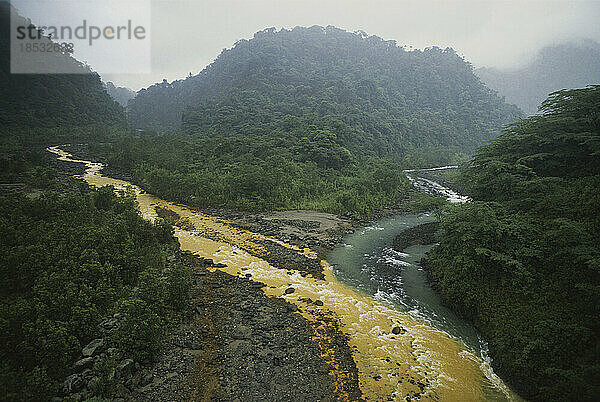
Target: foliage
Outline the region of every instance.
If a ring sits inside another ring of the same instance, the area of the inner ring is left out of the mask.
[[[434,284],[453,307],[473,320],[488,339],[496,368],[524,397],[534,400],[595,400],[600,391],[598,380],[600,371],[598,307],[600,303],[599,263],[600,253],[600,85],[587,88],[554,93],[542,106],[544,115],[530,118],[509,127],[501,137],[481,149],[461,174],[462,183],[475,201],[465,205],[449,207],[441,221],[442,233],[440,245],[432,251],[428,265]]]
[[[140,92],[129,104],[128,113],[131,124],[137,128],[148,128],[160,131],[182,127],[191,134],[206,137],[264,135],[275,131],[285,134],[290,130],[305,130],[310,138],[322,131],[333,133],[344,147],[356,155],[363,151],[371,155],[384,156],[423,146],[457,146],[468,149],[496,136],[502,126],[520,117],[518,109],[506,104],[475,77],[471,66],[450,49],[430,48],[423,50],[407,51],[394,42],[361,33],[350,33],[334,27],[313,26],[309,28],[297,27],[291,30],[270,28],[256,33],[252,40],[240,40],[230,49],[224,50],[213,63],[197,75],[171,83],[164,81]],[[290,134],[297,141],[301,136]],[[305,129],[312,124],[313,130]]]
[[[403,173],[400,165],[392,160],[369,158],[340,158],[335,146],[330,147],[325,143],[307,142],[294,145],[283,143],[276,138],[231,138],[225,141],[184,136],[167,136],[151,138],[128,138],[111,145],[95,146],[95,152],[107,155],[109,165],[123,167],[134,171],[134,180],[147,190],[162,197],[198,207],[227,207],[247,210],[288,209],[313,209],[341,213],[353,213],[359,215],[368,215],[388,205],[393,205],[406,196],[410,186]],[[312,150],[317,149],[314,154],[306,148]]]
[[[82,74],[11,74],[10,65],[10,39],[11,13],[17,13],[8,1],[0,1],[0,92],[0,126],[6,130],[4,135],[10,135],[13,128],[43,128],[105,126],[126,127],[125,111],[117,102],[111,99],[104,88],[98,75],[69,55],[48,53],[40,62],[49,63],[64,63],[71,69],[81,70]],[[22,20],[22,25],[29,25],[24,18],[16,14],[12,17]]]
[[[518,118],[519,110],[507,105],[478,81],[469,65],[451,49],[430,48],[423,51],[407,51],[393,42],[360,33],[350,33],[334,27],[315,27],[277,31],[269,29],[256,33],[253,39],[239,41],[230,49],[224,50],[215,61],[198,75],[170,83],[164,81],[138,93],[128,104],[128,116],[133,127],[145,129],[146,138],[126,140],[99,152],[108,156],[112,165],[132,169],[137,183],[160,196],[202,207],[210,206],[255,209],[309,208],[364,216],[384,207],[396,205],[406,194],[408,184],[401,171],[403,166],[421,167],[457,162],[478,144],[497,135],[501,126]],[[147,136],[152,132],[171,133],[160,137]]]
[[[137,333],[119,334],[117,342],[121,351],[142,361],[152,358],[157,353],[156,340],[175,319],[187,299],[188,280],[184,270],[166,261],[166,254],[172,254],[179,246],[173,236],[172,227],[164,222],[150,223],[141,218],[136,210],[132,199],[116,197],[109,186],[96,192],[62,197],[48,193],[37,199],[31,199],[17,194],[0,197],[0,264],[2,271],[0,282],[0,354],[2,362],[1,399],[20,400],[45,400],[56,394],[58,382],[66,376],[83,346],[98,335],[98,325],[103,318],[118,311],[125,315],[124,328],[135,329]]]

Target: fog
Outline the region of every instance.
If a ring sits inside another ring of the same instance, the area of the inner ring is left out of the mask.
[[[342,0],[288,0],[284,1],[266,0],[238,0],[166,1],[152,1],[151,48],[151,74],[106,74],[102,78],[136,90],[166,78],[170,81],[198,73],[218,55],[223,48],[230,48],[239,38],[251,38],[254,32],[268,27],[291,28],[295,26],[332,25],[351,31],[359,30],[417,48],[432,46],[451,47],[476,66],[514,67],[529,61],[538,49],[546,45],[581,38],[590,38],[600,42],[600,1],[454,1]]]

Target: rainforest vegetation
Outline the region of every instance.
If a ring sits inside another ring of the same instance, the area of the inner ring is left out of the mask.
[[[37,199],[16,195],[0,197],[0,261],[3,271],[0,287],[2,298],[0,305],[0,353],[2,360],[0,386],[4,400],[45,400],[58,393],[60,383],[68,375],[83,346],[98,336],[98,326],[104,317],[120,312],[126,319],[114,336],[116,353],[144,362],[153,358],[158,351],[166,330],[176,321],[187,303],[187,273],[179,266],[167,263],[167,259],[178,247],[170,225],[160,220],[154,224],[145,221],[138,213],[131,198],[115,196],[109,187],[94,192],[62,197],[49,193]]]
[[[134,181],[158,195],[202,207],[218,206],[245,209],[275,209],[304,208],[360,215],[369,215],[406,197],[409,186],[402,172],[404,166],[429,166],[461,160],[477,145],[496,136],[503,125],[517,119],[521,114],[517,108],[506,104],[479,81],[468,64],[451,49],[430,48],[423,51],[408,51],[392,42],[362,33],[350,33],[337,28],[315,27],[276,31],[269,29],[256,33],[253,39],[239,41],[230,49],[224,50],[214,62],[199,74],[180,81],[160,83],[140,92],[128,105],[128,116],[133,127],[145,129],[146,137],[126,139],[98,152],[108,156],[110,164],[134,171]]]
[[[135,95],[111,84],[104,88],[99,76],[66,53],[54,60],[85,70],[83,74],[10,74],[9,4],[0,0],[0,268],[0,400],[47,400],[56,394],[86,344],[98,337],[99,325],[108,317],[122,316],[120,327],[110,335],[115,350],[92,367],[99,377],[94,394],[108,398],[119,396],[110,377],[111,356],[129,357],[142,364],[154,360],[167,333],[187,307],[190,278],[175,256],[179,246],[169,221],[146,222],[138,213],[131,196],[116,197],[111,187],[92,191],[85,185],[62,192],[57,168],[44,155],[45,146],[75,142],[88,144],[91,152],[114,168],[131,173],[134,182],[157,196],[201,208],[231,208],[254,211],[306,208],[366,218],[387,207],[397,207],[415,194],[402,169],[463,162],[478,149],[459,174],[450,178],[474,200],[463,205],[447,206],[440,215],[441,238],[426,262],[431,281],[447,303],[477,326],[489,343],[495,369],[525,398],[533,400],[594,400],[600,393],[599,317],[600,295],[600,86],[556,92],[542,104],[541,115],[521,120],[523,113],[484,85],[474,73],[472,66],[450,48],[413,50],[362,32],[351,33],[331,26],[259,31],[250,40],[239,40],[200,73],[182,80],[155,84]],[[439,201],[423,195],[413,205],[424,210],[439,206]],[[110,98],[107,88],[126,108]]]
[[[9,35],[11,12],[16,24],[27,25],[27,21],[7,2],[0,1],[0,136],[3,142],[7,140],[20,144],[37,142],[45,144],[72,140],[85,141],[101,140],[106,138],[109,132],[118,132],[127,128],[125,110],[107,94],[98,75],[68,54],[58,53],[44,59],[45,63],[58,63],[72,70],[80,70],[80,74],[11,74],[10,65],[10,39]],[[42,40],[51,41],[44,36]]]
[[[52,75],[10,74],[8,39],[10,5],[4,1],[0,3],[0,211],[0,400],[44,401],[61,394],[60,385],[73,370],[73,365],[88,342],[101,336],[99,325],[105,318],[121,314],[121,326],[111,335],[114,349],[91,368],[98,379],[93,390],[95,395],[109,398],[119,396],[110,372],[115,369],[115,358],[130,358],[141,364],[152,360],[156,355],[168,329],[176,323],[187,306],[189,281],[187,271],[172,258],[179,246],[170,224],[161,220],[151,224],[140,216],[131,197],[116,197],[110,187],[91,192],[84,183],[65,190],[59,179],[59,173],[44,150],[44,146],[70,141],[100,141],[122,135],[127,128],[124,109],[109,97],[96,73]],[[81,67],[79,62],[67,55],[60,55],[61,61]]]
[[[297,27],[291,30],[270,28],[256,33],[252,39],[239,41],[230,49],[225,49],[214,62],[197,75],[169,83],[164,81],[139,92],[128,108],[129,120],[134,128],[162,130],[182,128],[185,132],[199,136],[242,136],[269,133],[274,126],[282,127],[290,117],[312,122],[316,129],[324,129],[328,121],[337,119],[353,143],[361,143],[373,153],[380,155],[396,154],[411,147],[450,146],[474,147],[498,135],[502,126],[515,120],[522,114],[517,108],[508,104],[482,84],[474,74],[472,66],[450,49],[431,48],[409,51],[397,44],[363,32],[351,33],[338,28],[314,26],[309,28]],[[339,138],[349,147],[348,139]]]
[[[600,296],[600,134],[600,85],[583,89],[556,92],[542,104],[542,116],[532,117],[509,126],[499,138],[481,149],[462,171],[460,182],[474,202],[448,208],[441,221],[442,233],[439,245],[432,251],[427,265],[434,284],[448,303],[475,323],[489,341],[495,369],[508,380],[523,397],[534,400],[595,400],[600,393],[598,380],[600,371],[598,341],[600,334],[599,316]]]

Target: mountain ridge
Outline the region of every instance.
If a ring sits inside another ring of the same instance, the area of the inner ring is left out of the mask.
[[[362,134],[384,137],[396,136],[401,143],[421,146],[456,145],[471,148],[498,135],[502,126],[519,118],[522,114],[514,107],[506,104],[473,75],[471,65],[450,49],[431,48],[408,51],[392,42],[362,33],[351,33],[332,26],[324,27],[314,26],[309,28],[299,27],[290,30],[269,28],[256,33],[251,40],[238,40],[232,48],[225,50],[199,74],[170,83],[165,80],[139,92],[128,106],[129,121],[134,128],[174,131],[182,128],[189,132],[195,127],[217,126],[200,117],[211,108],[221,114],[228,108],[255,104],[255,109],[268,108],[272,115],[269,120],[281,119],[288,115],[299,117],[313,115],[318,117],[333,116],[356,128]],[[217,122],[230,124],[236,118],[235,112]],[[398,145],[387,142],[384,146],[399,149]]]
[[[581,40],[568,42],[547,46],[539,50],[532,61],[521,67],[513,69],[504,69],[481,67],[475,70],[476,75],[488,86],[506,98],[507,102],[515,104],[529,115],[535,114],[544,99],[551,93],[559,90],[579,88],[600,83],[600,43],[590,39]]]

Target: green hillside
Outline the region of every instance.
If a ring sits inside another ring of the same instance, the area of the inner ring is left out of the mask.
[[[206,136],[268,134],[275,129],[285,130],[291,116],[300,120],[294,124],[310,122],[320,127],[333,118],[341,121],[337,135],[345,131],[347,137],[339,140],[347,147],[365,149],[379,155],[397,152],[415,146],[449,146],[472,147],[496,136],[503,125],[514,121],[521,115],[517,109],[506,104],[482,84],[473,73],[471,66],[451,49],[429,48],[423,51],[408,51],[393,42],[361,33],[350,33],[334,27],[314,27],[276,31],[272,28],[257,32],[251,40],[240,40],[230,49],[224,50],[214,62],[199,74],[173,83],[163,82],[141,91],[129,106],[129,119],[134,127],[160,130],[183,128],[189,133]]]
[[[393,42],[361,33],[349,33],[336,27],[315,27],[276,31],[268,29],[256,33],[252,40],[240,40],[230,49],[223,51],[215,61],[198,75],[170,83],[164,81],[138,93],[127,105],[131,126],[145,130],[146,138],[130,138],[103,151],[113,165],[132,170],[138,183],[159,195],[201,207],[227,207],[247,209],[309,208],[334,212],[367,215],[380,208],[397,205],[406,195],[409,186],[402,172],[403,166],[436,165],[456,161],[478,145],[498,135],[502,126],[522,116],[518,108],[506,104],[478,80],[469,65],[451,49],[430,48],[423,51],[407,51]],[[147,138],[150,133],[171,134]]]
[[[600,283],[598,274],[600,255],[600,85],[588,88],[554,93],[543,105],[543,116],[529,118],[512,126],[490,145],[483,147],[462,173],[462,182],[474,202],[448,209],[442,220],[440,245],[432,251],[428,265],[432,279],[442,295],[455,309],[472,319],[488,340],[496,371],[511,382],[517,392],[527,399],[543,401],[554,400],[593,401],[600,393],[598,380],[600,327],[598,317],[600,302]]]
[[[10,74],[10,13],[23,21],[23,25],[27,25],[26,19],[18,15],[17,11],[6,2],[0,1],[0,86],[2,93],[0,97],[0,133],[11,137],[24,136],[28,142],[39,136],[40,141],[47,141],[55,137],[60,137],[59,132],[77,133],[85,129],[90,139],[98,135],[99,127],[126,127],[124,109],[107,94],[97,73],[93,72],[69,55],[58,53],[50,53],[42,59],[46,63],[66,63],[74,69],[81,69],[85,74]],[[93,126],[95,131],[89,131]]]

